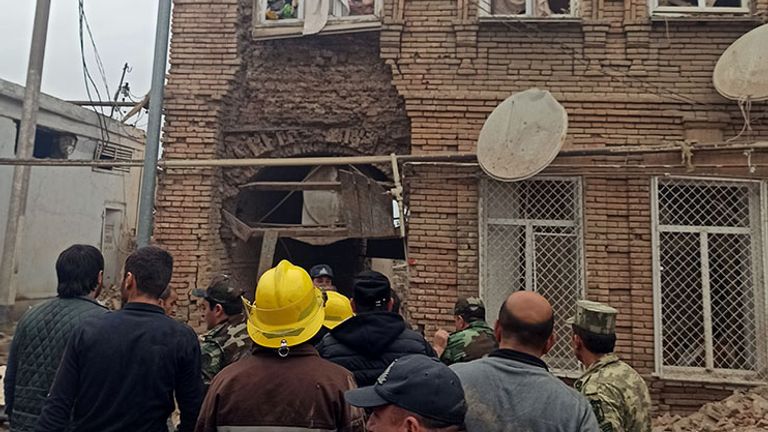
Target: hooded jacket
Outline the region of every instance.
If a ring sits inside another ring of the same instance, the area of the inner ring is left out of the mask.
[[[409,354],[421,354],[436,358],[434,350],[420,334],[407,328],[404,320],[400,315],[389,312],[370,312],[357,315],[343,322],[322,339],[317,348],[322,357],[345,368],[353,373],[358,387],[373,385],[377,377],[396,359]]]

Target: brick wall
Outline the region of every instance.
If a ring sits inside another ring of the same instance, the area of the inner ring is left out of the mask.
[[[303,154],[385,154],[391,152],[473,151],[482,122],[498,103],[516,91],[537,87],[549,90],[569,111],[569,133],[565,149],[672,144],[691,137],[715,141],[737,135],[744,122],[736,104],[719,96],[711,84],[711,74],[718,57],[728,45],[759,22],[741,19],[650,21],[644,0],[593,0],[580,4],[582,20],[563,22],[480,22],[474,2],[462,0],[386,0],[382,32],[253,42],[251,1],[175,0],[164,158],[291,156]],[[624,157],[559,158],[544,173],[583,176],[587,296],[619,306],[619,351],[650,380],[659,411],[688,412],[706,401],[724,396],[733,385],[678,382],[651,378],[654,366],[649,176],[671,173],[766,178],[765,166],[750,174],[743,154],[724,155],[695,152],[692,172],[680,165],[680,153]],[[476,167],[440,164],[408,164],[404,168],[410,215],[408,229],[410,276],[407,302],[411,319],[430,335],[437,327],[450,325],[452,305],[457,295],[472,295],[479,291],[478,180],[482,174]],[[180,290],[182,311],[191,317],[187,288],[205,283],[213,269],[250,269],[255,261],[253,247],[238,250],[221,222],[220,209],[237,206],[237,186],[258,173],[253,169],[165,171],[160,183],[156,237],[178,260],[173,284]],[[752,139],[768,138],[765,102],[753,104]],[[766,13],[768,0],[756,0],[754,12]],[[752,163],[768,163],[763,154],[754,153]]]

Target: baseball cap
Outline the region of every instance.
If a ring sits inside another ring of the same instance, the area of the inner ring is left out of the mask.
[[[367,270],[360,273],[354,278],[353,285],[353,298],[356,304],[363,306],[374,307],[380,307],[387,303],[391,298],[391,287],[388,278],[379,272]]]
[[[614,308],[602,303],[586,300],[578,300],[576,304],[576,315],[566,322],[594,334],[603,335],[611,335],[615,334],[617,310]]]
[[[329,265],[325,264],[319,264],[310,268],[309,274],[311,278],[314,279],[322,276],[326,276],[332,279],[334,278],[334,274],[332,269]]]
[[[418,354],[403,356],[394,361],[378,378],[373,386],[350,390],[345,393],[346,402],[354,406],[364,408],[373,408],[391,404],[424,417],[450,425],[464,425],[467,408],[465,397],[459,378],[451,369],[437,359]]]
[[[206,289],[197,288],[192,290],[191,294],[194,296],[210,300],[217,303],[225,304],[241,302],[240,298],[243,294],[243,291],[232,286],[229,275],[219,274],[214,276]]]

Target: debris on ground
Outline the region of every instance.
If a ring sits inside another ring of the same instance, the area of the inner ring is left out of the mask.
[[[653,432],[714,432],[718,431],[739,432],[762,432],[768,430],[768,385],[744,391],[737,391],[731,396],[721,401],[708,403],[697,412],[687,417],[673,416],[666,414],[654,420]]]
[[[104,287],[101,292],[97,299],[99,302],[111,310],[120,310],[122,303],[121,298],[120,285],[111,285],[108,287]]]

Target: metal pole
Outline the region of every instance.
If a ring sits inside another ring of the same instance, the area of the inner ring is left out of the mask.
[[[41,83],[51,0],[37,0],[24,97],[19,132],[16,157],[20,159],[28,159],[33,156]],[[14,275],[16,271],[15,260],[21,242],[31,166],[15,166],[9,204],[2,255],[0,259],[0,323],[4,324],[9,322],[11,308],[15,302]]]
[[[152,236],[157,166],[162,117],[164,85],[166,69],[171,9],[172,0],[159,0],[157,23],[150,97],[149,120],[148,124],[141,192],[139,202],[137,245],[141,247],[148,245]]]

